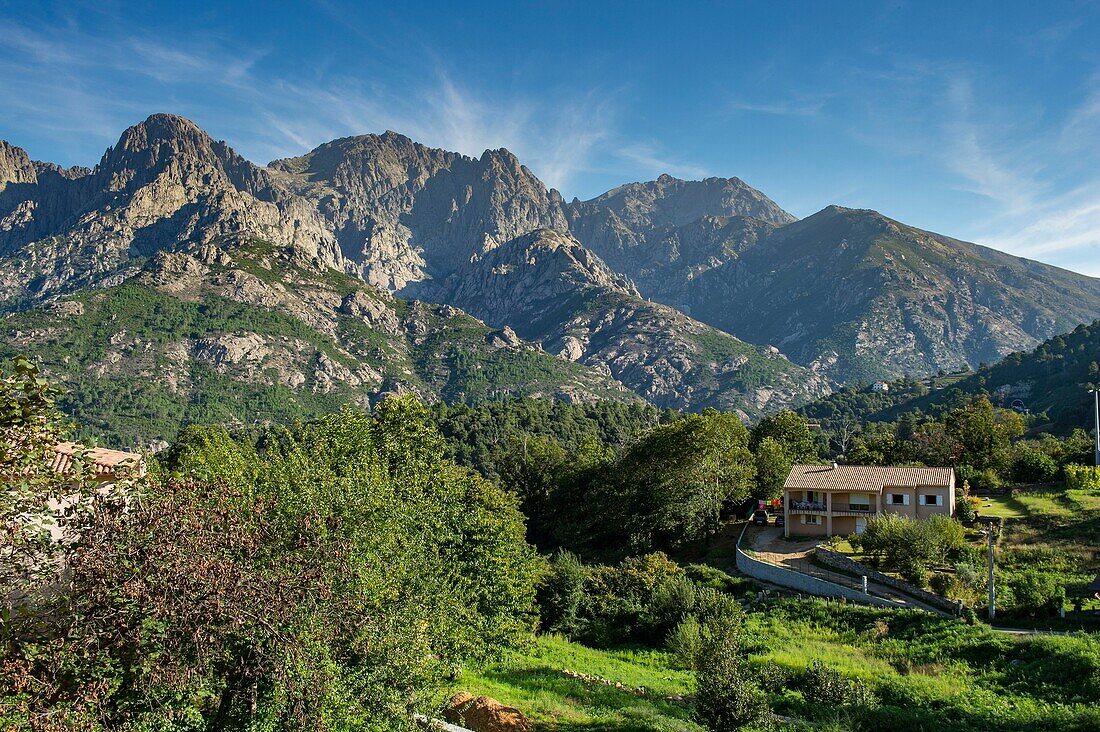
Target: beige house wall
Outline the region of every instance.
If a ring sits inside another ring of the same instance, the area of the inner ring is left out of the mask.
[[[936,495],[941,496],[943,505],[939,506],[933,505],[929,506],[918,503],[916,515],[919,518],[927,518],[933,515],[953,515],[954,511],[955,497],[954,485],[953,484],[948,488],[924,488],[918,489],[919,496],[930,495]],[[918,501],[924,500],[918,497]]]
[[[954,515],[955,489],[953,482],[949,488],[885,488],[882,493],[848,491],[818,492],[813,499],[829,504],[830,512],[846,511],[852,496],[866,496],[871,509],[867,518],[877,513],[892,513],[914,519],[923,519],[936,514]],[[785,526],[785,536],[814,536],[847,535],[855,533],[857,516],[822,515],[820,525],[802,524],[802,514],[787,514]],[[784,511],[789,507],[791,500],[800,501],[807,500],[806,492],[799,490],[791,491],[784,491]],[[920,504],[921,495],[942,495],[943,506],[925,506]],[[897,505],[888,503],[890,494],[908,495],[908,504]]]

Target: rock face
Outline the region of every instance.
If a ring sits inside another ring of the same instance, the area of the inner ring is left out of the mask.
[[[377,286],[398,290],[424,280],[445,278],[475,252],[541,227],[567,229],[560,195],[546,187],[507,150],[488,150],[478,159],[426,147],[396,133],[388,132],[382,135],[365,135],[332,141],[301,157],[270,163],[287,188],[315,205],[338,240],[349,269]],[[425,291],[413,287],[410,295]]]
[[[444,712],[444,718],[451,723],[466,727],[474,732],[533,732],[534,726],[517,708],[505,706],[496,700],[486,696],[475,697],[467,692],[459,692],[450,701]]]
[[[225,375],[244,372],[301,393],[339,395],[342,388],[421,391],[444,398],[471,398],[470,384],[519,379],[524,383],[496,383],[490,391],[583,399],[628,388],[656,404],[694,409],[715,405],[753,417],[822,395],[832,384],[976,364],[1100,316],[1100,281],[904,226],[873,212],[831,208],[800,222],[739,178],[681,181],[670,176],[622,186],[589,201],[564,202],[506,150],[488,150],[477,159],[424,146],[394,132],[337,139],[296,158],[255,166],[184,118],[159,113],[125,131],[94,168],[65,168],[30,160],[22,149],[0,142],[0,312],[11,313],[58,301],[73,315],[50,326],[55,333],[97,317],[87,293],[137,287],[193,305],[215,298],[296,322],[277,333],[192,327],[193,336],[170,351]],[[472,335],[476,365],[460,353],[444,364],[428,363],[439,343],[455,344]],[[232,338],[249,338],[257,333],[269,355],[233,361]],[[484,354],[531,364],[475,373]],[[358,364],[339,357],[360,347],[384,355]],[[475,337],[457,306],[484,320]],[[331,340],[337,350],[316,347],[312,335]]]
[[[612,271],[605,263],[568,234],[542,229],[512,240],[470,260],[438,295],[442,300],[455,303],[490,324],[515,323],[517,334],[566,359],[604,371],[657,406],[677,408],[720,407],[750,419],[798,400],[804,394],[825,395],[830,389],[827,380],[795,365],[778,354],[769,353],[686,316],[672,308],[644,300],[630,281]]]
[[[773,343],[794,360],[845,381],[864,383],[878,378],[927,373],[995,362],[1007,353],[1032,347],[1037,341],[1100,316],[1100,280],[909,227],[871,211],[831,207],[804,220],[763,231],[729,260],[686,281],[678,299],[696,317],[757,343]]]
[[[172,438],[181,425],[196,421],[246,424],[254,420],[284,421],[339,409],[343,404],[369,405],[385,394],[415,393],[424,400],[475,401],[522,396],[556,397],[573,402],[600,399],[641,400],[605,373],[549,355],[508,329],[492,329],[454,306],[405,301],[347,275],[303,259],[294,251],[256,242],[230,245],[196,245],[158,254],[118,285],[81,291],[8,316],[0,356],[31,352],[77,399],[64,404],[80,423],[112,430],[114,440],[139,445]],[[496,373],[508,373],[508,379],[491,379]]]

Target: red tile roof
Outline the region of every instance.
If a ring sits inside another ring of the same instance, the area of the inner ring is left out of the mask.
[[[100,448],[87,448],[84,452],[85,457],[94,473],[101,476],[112,476],[121,471],[130,471],[139,476],[145,474],[145,460],[139,453]],[[60,473],[71,472],[74,453],[79,450],[80,446],[72,442],[62,442],[55,447],[55,454],[52,466],[53,470]]]
[[[916,488],[920,487],[949,488],[954,478],[953,468],[834,465],[794,465],[784,485],[784,489],[823,491],[845,491],[850,490],[880,492],[886,487],[901,488]]]

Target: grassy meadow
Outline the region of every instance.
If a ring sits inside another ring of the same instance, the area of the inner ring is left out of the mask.
[[[1100,639],[1096,635],[1050,636],[1014,636],[914,611],[892,611],[821,602],[769,601],[748,612],[744,646],[776,713],[836,729],[955,732],[1080,731],[1100,729]],[[600,650],[573,643],[558,635],[542,635],[528,650],[511,653],[496,663],[464,672],[454,688],[488,695],[524,711],[541,730],[693,731],[703,729],[692,720],[691,705],[668,700],[668,696],[692,694],[692,675],[680,667],[672,654],[637,648]],[[799,683],[812,661],[820,661],[850,679],[863,679],[874,691],[879,703],[865,707],[827,708],[807,702]],[[565,670],[580,671],[622,684],[624,688],[568,677]],[[796,729],[802,725],[780,724],[780,729]],[[632,691],[639,686],[648,690],[644,695]]]

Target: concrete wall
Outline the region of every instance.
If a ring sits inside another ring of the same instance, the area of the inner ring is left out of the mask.
[[[749,576],[766,582],[806,593],[828,597],[841,597],[857,602],[888,607],[905,607],[899,603],[867,595],[859,590],[843,586],[762,561],[750,556],[742,550],[740,544],[744,533],[744,529],[736,547],[736,565],[739,571]]]
[[[816,547],[815,556],[821,563],[839,570],[867,576],[869,580],[897,589],[927,604],[954,614],[959,611],[959,604],[930,592],[924,590],[885,574],[851,559],[845,555],[822,547]]]

